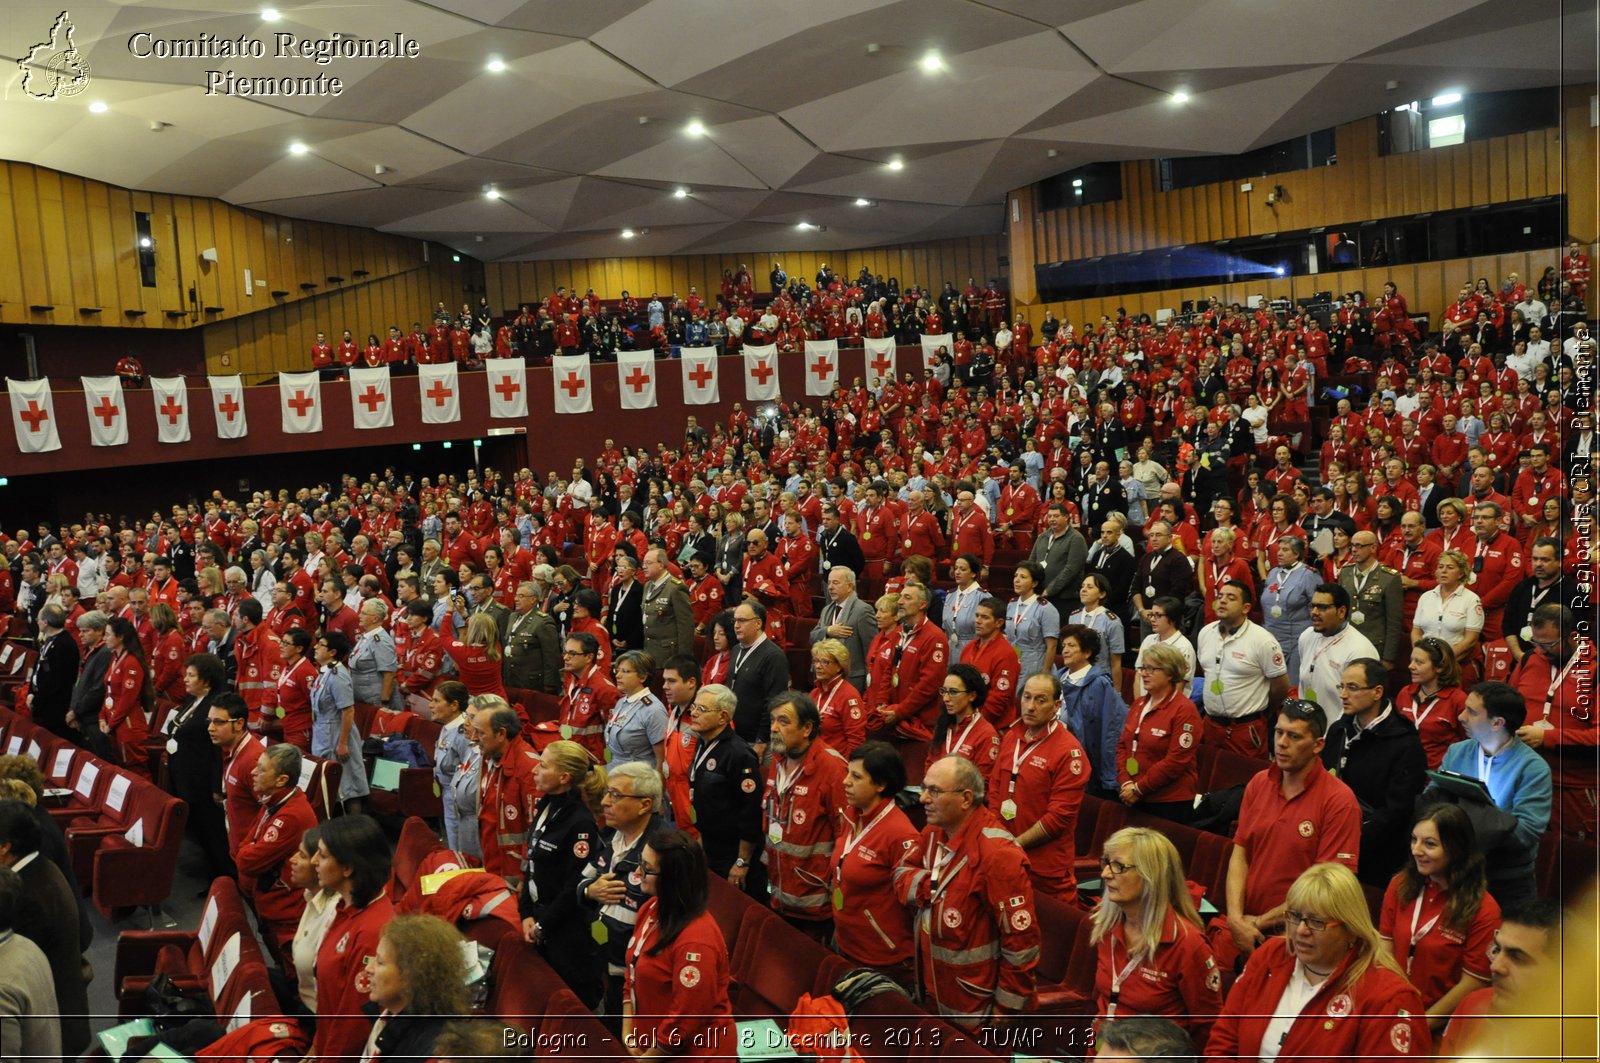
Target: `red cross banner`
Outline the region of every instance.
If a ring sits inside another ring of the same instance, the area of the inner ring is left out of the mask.
[[[932,369],[938,364],[941,352],[948,354],[953,354],[953,347],[954,337],[950,335],[924,335],[920,336],[922,352],[922,369]]]
[[[453,362],[440,364],[418,364],[418,372],[422,422],[426,424],[439,424],[454,423],[460,421],[460,404],[457,365]]]
[[[127,412],[123,398],[121,378],[116,376],[81,377],[87,410],[91,444],[95,446],[119,446],[128,444]]]
[[[865,382],[869,390],[876,391],[882,387],[886,380],[893,381],[895,374],[896,345],[893,338],[869,338],[864,339],[866,367]]]
[[[321,433],[322,429],[322,409],[319,375],[315,372],[279,374],[280,400],[282,415],[282,433],[287,434]]]
[[[775,345],[760,346],[746,346],[744,350],[746,377],[746,402],[773,401],[779,399],[779,389],[777,365],[777,350]]]
[[[150,378],[151,391],[154,401],[158,441],[164,444],[190,442],[189,411],[186,381],[183,376]]]
[[[654,352],[617,352],[618,385],[621,407],[625,410],[648,409],[656,406],[656,377]]]
[[[489,408],[491,418],[527,420],[528,416],[527,393],[525,377],[526,364],[521,358],[500,359],[492,358],[485,361],[486,375],[489,391]]]
[[[21,453],[39,453],[60,450],[61,446],[48,379],[28,380],[5,379],[6,387],[9,394],[16,438]]]
[[[683,347],[681,351],[681,359],[684,405],[715,404],[719,402],[718,361],[716,347]]]
[[[590,360],[586,355],[555,355],[552,360],[554,399],[554,409],[557,414],[577,414],[593,412]]]
[[[244,401],[242,379],[239,375],[225,376],[208,376],[207,380],[219,439],[236,439],[246,437],[248,431]]]
[[[829,396],[837,385],[839,374],[839,364],[837,340],[822,340],[808,339],[805,344],[804,355],[806,366],[806,396]]]
[[[374,368],[352,367],[349,372],[353,422],[355,428],[363,430],[393,427],[394,422],[392,394],[389,369],[387,365]]]

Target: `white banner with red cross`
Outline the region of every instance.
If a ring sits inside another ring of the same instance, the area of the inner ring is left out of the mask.
[[[222,439],[236,439],[245,437],[248,433],[248,428],[244,404],[242,378],[238,375],[225,376],[207,376],[217,428],[218,437]]]
[[[526,419],[528,415],[526,380],[526,365],[522,358],[493,358],[485,360],[486,378],[489,390],[490,418],[509,419]]]
[[[187,393],[186,377],[176,376],[172,377],[151,377],[150,382],[155,410],[158,442],[165,444],[184,443],[190,441],[190,414]]]
[[[81,377],[88,417],[91,444],[95,446],[115,446],[126,445],[128,441],[127,414],[124,403],[121,378],[117,376]]]
[[[717,350],[713,347],[690,348],[686,347],[680,351],[683,377],[683,392],[685,405],[715,404],[719,402],[718,367]]]
[[[554,409],[557,414],[580,414],[593,412],[592,384],[590,360],[588,354],[578,355],[555,355],[552,360],[554,392]]]
[[[320,378],[316,372],[279,374],[280,401],[282,416],[282,433],[287,434],[318,433],[322,431],[322,408],[320,390]]]
[[[460,403],[457,364],[452,362],[443,364],[418,364],[419,393],[422,422],[426,424],[439,424],[454,423],[460,421]]]
[[[776,345],[745,347],[743,352],[746,374],[746,401],[755,402],[773,401],[779,399],[779,387]]]
[[[42,453],[61,449],[61,445],[48,378],[33,380],[15,380],[8,377],[5,382],[9,394],[15,432],[19,450],[23,453]]]
[[[893,382],[895,375],[896,343],[892,338],[869,338],[864,339],[865,361],[865,382],[869,390],[878,391],[886,381]]]
[[[386,365],[374,368],[351,368],[349,372],[350,392],[354,427],[358,429],[377,429],[393,427],[394,422],[390,370]]]
[[[837,385],[839,376],[838,340],[825,340],[807,340],[803,354],[806,365],[806,395],[816,397],[829,396]]]
[[[651,408],[657,406],[655,363],[654,352],[617,352],[618,385],[621,407],[626,410],[634,410]]]

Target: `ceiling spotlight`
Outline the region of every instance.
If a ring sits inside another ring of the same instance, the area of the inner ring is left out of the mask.
[[[857,198],[853,203],[858,207],[867,207],[872,205],[870,200],[863,198]]]
[[[1463,97],[1461,92],[1450,92],[1434,97],[1431,102],[1433,106],[1441,107],[1459,103]]]
[[[938,51],[928,51],[921,60],[920,64],[923,70],[928,73],[936,73],[944,68],[944,62]]]
[[[875,42],[866,44],[866,51],[869,56],[877,56],[881,51],[882,46]]]
[[[1053,159],[1059,157],[1059,149],[1051,148],[1047,150],[1047,158]]]
[[[495,57],[490,60],[487,64],[487,68],[490,72],[499,73],[507,70],[507,65],[502,59]]]
[[[1171,94],[1171,102],[1178,104],[1186,104],[1191,98],[1189,93],[1183,90],[1178,90]]]
[[[895,158],[888,161],[886,165],[889,170],[897,172],[903,170],[904,166],[903,160],[899,158]]]
[[[309,149],[303,142],[296,141],[290,144],[288,149],[290,153],[297,156],[306,154]]]
[[[620,234],[623,239],[630,239],[634,238],[636,234],[633,229],[623,229]]]
[[[690,194],[689,189],[684,187],[680,187],[675,190],[673,194],[675,198],[682,199],[688,198]]]
[[[260,14],[262,20],[270,23],[279,21],[282,18],[280,12],[274,8],[264,8]]]
[[[698,137],[706,135],[707,130],[703,123],[698,120],[693,120],[685,128],[685,133],[692,137]]]
[[[488,199],[495,200],[501,198],[501,193],[494,185],[485,186],[484,194]]]
[[[1082,178],[1072,179],[1071,184],[1073,188],[1080,189],[1084,186],[1084,182]]]
[[[148,250],[154,246],[153,240],[147,236],[141,236],[138,242],[140,248]]]
[[[811,223],[803,221],[796,223],[796,229],[803,231],[809,231],[813,230],[817,227]]]
[[[90,103],[88,108],[91,113],[105,113],[108,109],[108,105],[103,101],[95,101]]]

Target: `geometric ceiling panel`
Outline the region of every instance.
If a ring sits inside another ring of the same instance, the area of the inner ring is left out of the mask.
[[[691,0],[362,0],[355,4],[279,0],[280,19],[264,21],[261,0],[78,0],[70,7],[71,40],[48,40],[61,6],[44,0],[12,0],[0,22],[0,149],[6,156],[142,190],[208,195],[292,217],[346,222],[437,241],[482,259],[711,253],[779,246],[862,246],[1003,231],[1006,192],[1089,162],[1242,151],[1448,91],[1476,92],[1594,82],[1594,0],[1345,0],[1317,6],[1259,0],[745,0],[734,6]],[[51,58],[86,65],[88,78],[45,100]],[[415,46],[416,57],[338,53],[352,44]],[[207,71],[233,72],[236,85],[294,89],[272,95],[224,90]],[[326,61],[280,51],[278,33],[296,47],[337,47]],[[220,54],[241,39],[261,55]],[[25,93],[20,59],[37,72]],[[191,54],[138,55],[168,46]]]

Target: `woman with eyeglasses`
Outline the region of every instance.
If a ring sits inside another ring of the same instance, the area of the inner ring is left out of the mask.
[[[1469,686],[1476,681],[1478,671],[1476,663],[1485,617],[1481,599],[1467,584],[1472,571],[1472,563],[1465,553],[1454,549],[1443,551],[1436,563],[1436,586],[1422,593],[1416,606],[1411,637],[1414,646],[1431,637],[1440,639],[1450,646],[1461,668],[1463,686]]]
[[[1461,1000],[1490,981],[1488,954],[1501,920],[1501,908],[1487,890],[1484,854],[1477,849],[1475,831],[1468,814],[1455,805],[1441,804],[1426,809],[1410,829],[1410,860],[1387,886],[1378,925],[1385,947],[1414,983],[1426,1006],[1428,1026],[1436,1032],[1442,1031]]]
[[[1135,696],[1145,693],[1139,668],[1149,648],[1156,645],[1166,645],[1178,651],[1186,662],[1185,676],[1177,687],[1186,694],[1191,690],[1198,661],[1193,645],[1178,625],[1182,620],[1184,608],[1182,600],[1172,596],[1160,596],[1152,601],[1144,614],[1152,632],[1141,642],[1135,662]]]
[[[988,696],[988,684],[975,666],[957,663],[950,668],[941,688],[942,710],[935,724],[924,768],[947,756],[961,756],[969,759],[987,778],[998,756],[1000,741],[999,734],[981,710]]]
[[[1421,998],[1383,944],[1355,874],[1341,864],[1324,863],[1312,866],[1298,877],[1287,893],[1283,945],[1270,941],[1254,951],[1216,1021],[1204,1053],[1208,1061],[1297,1061],[1426,1057],[1433,1048]]]
[[[622,1018],[622,1043],[633,1055],[685,1059],[726,1059],[736,1054],[736,1035],[729,992],[730,966],[727,944],[714,917],[708,912],[708,874],[705,856],[698,842],[679,831],[666,831],[653,836],[642,854],[639,871],[643,891],[649,898],[641,909],[628,949]]]
[[[866,710],[861,695],[846,678],[850,663],[848,648],[839,639],[824,638],[811,647],[812,670],[817,684],[809,694],[821,713],[821,740],[843,756],[866,740]]]
[[[1187,822],[1191,816],[1198,783],[1196,752],[1203,733],[1200,712],[1187,695],[1186,677],[1189,664],[1176,648],[1157,643],[1142,652],[1138,668],[1144,691],[1130,707],[1116,750],[1118,796],[1123,804],[1178,822]]]
[[[1197,1045],[1205,1043],[1213,1019],[1222,1008],[1221,977],[1189,890],[1180,854],[1167,836],[1152,828],[1134,827],[1119,830],[1106,840],[1100,862],[1104,896],[1092,918],[1091,943],[1097,947],[1098,960],[1095,980],[1096,1024],[1138,1015],[1160,1015],[1179,1022]]]
[[[518,901],[523,940],[537,947],[579,999],[592,1009],[602,997],[602,959],[591,933],[591,921],[580,906],[578,896],[589,857],[599,838],[596,820],[608,782],[607,770],[582,746],[570,740],[557,740],[544,749],[533,776],[542,795],[534,807],[527,837],[526,855]]]
[[[1451,646],[1441,638],[1427,637],[1415,643],[1410,654],[1409,669],[1412,682],[1401,688],[1395,698],[1395,707],[1417,727],[1429,770],[1437,770],[1449,746],[1465,738],[1459,718],[1465,707],[1466,693],[1461,684],[1461,671]]]

